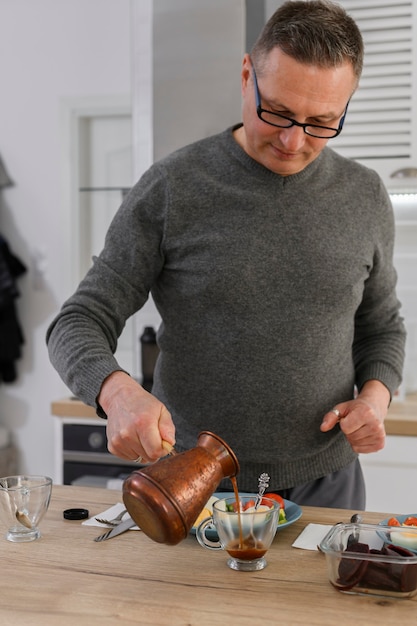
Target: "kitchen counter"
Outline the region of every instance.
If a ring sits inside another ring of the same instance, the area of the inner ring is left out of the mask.
[[[387,435],[417,436],[417,393],[413,393],[408,395],[405,402],[393,401],[389,410],[385,423]],[[86,405],[78,400],[69,398],[65,398],[51,403],[51,413],[56,416],[65,417],[96,418],[101,421],[96,415],[95,409]]]
[[[379,597],[346,595],[334,589],[328,581],[324,555],[318,552],[292,548],[291,544],[309,522],[330,524],[349,519],[353,511],[304,507],[302,517],[292,525],[278,532],[267,555],[268,565],[264,570],[257,572],[235,572],[226,567],[226,553],[202,549],[192,535],[176,546],[157,544],[139,531],[130,531],[109,541],[98,543],[92,541],[103,529],[63,519],[63,510],[72,507],[86,507],[93,517],[121,500],[120,491],[95,488],[54,485],[50,507],[40,526],[42,537],[32,543],[14,544],[0,537],[1,586],[0,623],[16,626],[74,626],[109,626],[129,624],[161,626],[189,625],[198,626],[233,624],[252,626],[265,619],[269,622],[297,626],[350,626],[355,623],[370,626],[414,624],[417,613],[417,598],[394,600]],[[364,522],[378,522],[386,515],[365,513]]]
[[[70,397],[51,402],[51,411],[52,415],[60,417],[83,418],[96,418],[101,421],[103,419],[98,417],[94,408],[85,404],[76,398]]]
[[[386,431],[388,435],[417,436],[417,392],[408,395],[404,402],[394,400],[391,404],[387,417],[385,421]]]

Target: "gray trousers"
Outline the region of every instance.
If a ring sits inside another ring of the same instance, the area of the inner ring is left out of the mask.
[[[344,508],[358,510],[365,510],[366,498],[364,479],[359,459],[357,459],[346,467],[323,477],[301,485],[291,488],[277,491],[282,497],[299,505],[338,508]]]

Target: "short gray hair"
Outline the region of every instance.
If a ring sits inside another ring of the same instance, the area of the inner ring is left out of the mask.
[[[271,50],[278,47],[286,54],[301,63],[327,68],[339,66],[348,60],[351,64],[358,82],[363,68],[364,46],[362,36],[358,26],[352,17],[348,15],[343,7],[329,0],[289,0],[276,10],[266,24],[254,45],[251,56],[256,66],[257,71],[262,72],[262,63]]]

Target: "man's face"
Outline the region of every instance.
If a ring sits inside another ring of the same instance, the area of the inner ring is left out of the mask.
[[[279,48],[275,48],[266,58],[260,68],[255,67],[262,108],[290,117],[298,122],[337,128],[350,98],[356,87],[356,81],[351,64],[348,62],[335,68],[324,68],[300,63],[282,52]],[[257,117],[254,81],[250,55],[245,55],[242,69],[243,127],[235,131],[235,137],[238,142],[251,157],[272,171],[284,176],[291,175],[301,171],[319,155],[329,140],[308,136],[301,127],[278,128],[266,123]]]

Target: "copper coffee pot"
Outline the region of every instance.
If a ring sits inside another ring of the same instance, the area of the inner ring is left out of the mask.
[[[132,518],[146,535],[156,542],[174,545],[186,538],[198,516],[222,479],[236,476],[239,471],[239,463],[234,453],[222,439],[213,433],[205,431],[199,434],[196,448],[164,458],[157,462],[137,470],[127,477],[123,485],[123,499],[127,510]]]

